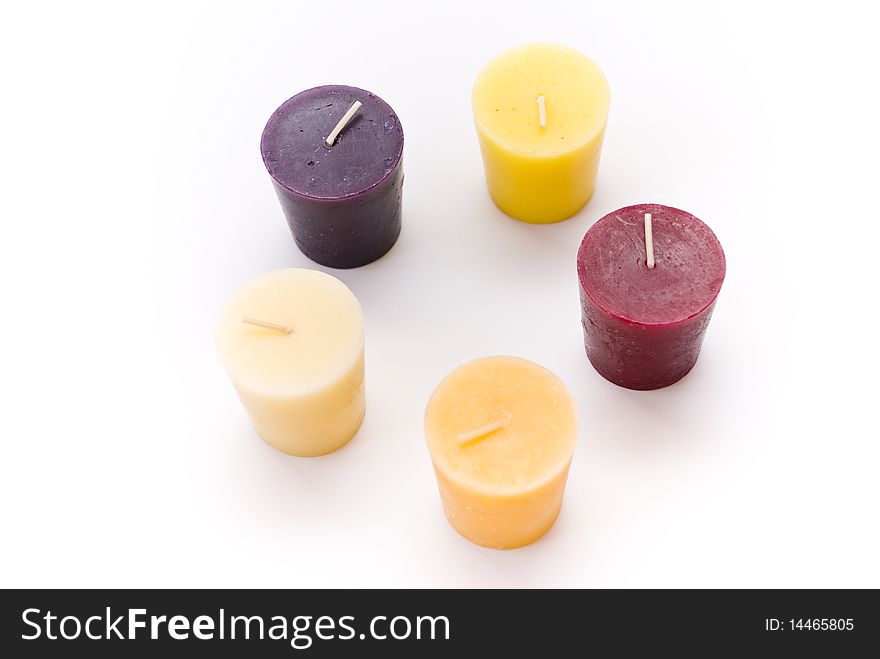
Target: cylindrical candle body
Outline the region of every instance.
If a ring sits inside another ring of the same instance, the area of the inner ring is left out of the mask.
[[[221,314],[217,330],[218,353],[261,438],[277,449],[296,456],[316,456],[332,452],[347,443],[359,429],[365,413],[364,377],[364,325],[361,307],[353,293],[340,280],[321,272],[304,269],[285,269],[266,274],[246,284],[231,297]],[[289,330],[254,325],[253,321],[270,323]]]
[[[473,112],[490,196],[498,207],[509,216],[531,223],[547,223],[563,220],[577,213],[593,194],[610,102],[610,91],[604,75],[593,61],[572,48],[554,44],[530,44],[506,51],[488,64],[477,77],[472,94]],[[539,96],[543,100],[545,127],[540,126]]]
[[[446,516],[454,528],[467,539],[479,545],[499,549],[517,548],[537,540],[552,526],[558,516],[577,434],[576,409],[565,386],[556,376],[541,366],[519,358],[502,356],[479,359],[459,367],[443,380],[432,395],[425,415],[425,432]]]
[[[301,92],[280,106],[266,124],[261,141],[262,156],[296,243],[304,254],[317,263],[333,268],[351,268],[364,265],[381,257],[395,244],[401,229],[403,132],[398,117],[387,103],[374,94],[354,87],[336,85],[318,87]],[[355,100],[362,104],[330,147],[324,141]]]
[[[579,249],[577,261],[586,352],[591,363],[600,374],[611,382],[630,389],[647,390],[668,386],[685,376],[695,364],[726,270],[725,255],[714,233],[702,221],[685,211],[657,204],[640,204],[617,210],[600,219],[588,230]],[[646,264],[645,213],[651,214],[655,268],[649,269]]]

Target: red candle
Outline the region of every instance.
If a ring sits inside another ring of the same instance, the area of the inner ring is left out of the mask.
[[[665,387],[684,377],[695,364],[726,270],[725,256],[718,240],[709,227],[696,217],[682,210],[656,204],[641,204],[623,208],[604,216],[589,229],[581,244],[577,259],[586,353],[596,370],[609,381],[628,389],[647,390]]]

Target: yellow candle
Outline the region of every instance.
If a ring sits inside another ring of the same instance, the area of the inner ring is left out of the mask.
[[[610,92],[606,78],[594,62],[576,50],[566,46],[540,43],[521,46],[504,52],[488,64],[477,77],[472,94],[473,111],[490,195],[497,206],[511,217],[530,223],[547,223],[563,220],[577,213],[587,202],[593,193],[610,102]]]
[[[233,295],[221,313],[216,334],[219,355],[260,436],[277,449],[296,456],[318,456],[334,451],[346,444],[359,430],[365,411],[364,378],[364,326],[361,306],[352,292],[335,277],[309,269],[284,269],[264,275],[246,284]]]
[[[541,537],[552,525],[558,516],[577,433],[577,418],[574,404],[564,384],[552,373],[539,365],[520,358],[500,356],[480,359],[462,365],[443,380],[434,392],[428,404],[425,419],[425,433],[447,519],[459,533],[476,544],[497,549],[510,549],[526,545]]]

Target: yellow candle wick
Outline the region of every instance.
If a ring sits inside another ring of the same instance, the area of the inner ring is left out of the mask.
[[[538,112],[539,116],[539,125],[541,129],[545,129],[547,125],[546,112],[545,98],[542,94],[537,97]]]
[[[645,232],[646,258],[646,262],[648,269],[653,269],[655,266],[655,259],[653,246],[652,225],[652,215],[646,212],[644,216]]]
[[[248,324],[289,334],[293,333],[293,329],[281,324],[262,320],[246,316],[242,317],[242,323]]]

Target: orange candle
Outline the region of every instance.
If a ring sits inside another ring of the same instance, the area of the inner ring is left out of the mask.
[[[521,358],[500,356],[474,360],[456,369],[440,383],[430,399],[425,416],[425,433],[447,519],[459,533],[476,544],[497,549],[509,549],[524,546],[540,538],[553,524],[558,516],[577,434],[577,420],[575,406],[564,384],[551,371]]]

